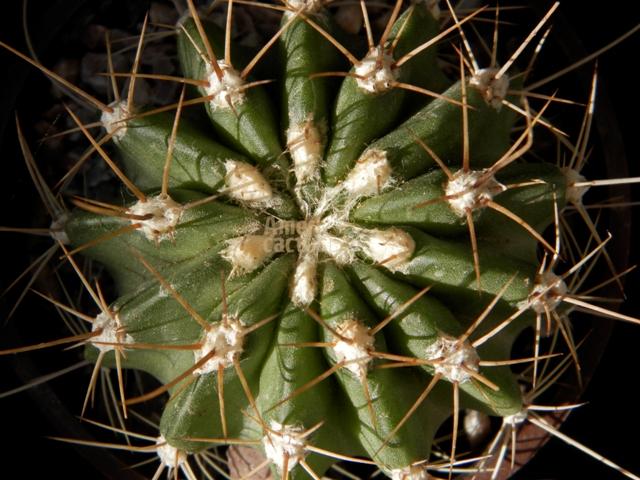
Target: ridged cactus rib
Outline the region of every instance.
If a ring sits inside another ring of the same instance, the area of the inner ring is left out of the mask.
[[[218,191],[224,183],[226,173],[225,162],[230,161],[248,162],[247,157],[237,153],[213,140],[206,130],[185,118],[180,120],[180,132],[174,145],[172,163],[168,185],[173,189],[183,188],[202,191],[210,194]],[[166,112],[151,116],[130,120],[125,134],[115,139],[120,156],[130,178],[140,189],[151,190],[161,184],[164,164],[174,115]]]
[[[539,267],[538,250],[557,260],[560,253],[541,236],[565,205],[582,201],[584,177],[575,170],[525,158],[540,114],[527,116],[523,132],[512,133],[519,116],[506,104],[529,106],[512,91],[513,78],[494,66],[450,79],[439,66],[434,45],[439,34],[437,2],[413,2],[406,10],[394,9],[376,44],[369,29],[367,52],[359,59],[332,36],[340,36],[329,9],[320,0],[287,2],[273,50],[280,56],[276,78],[263,77],[255,63],[265,60],[225,40],[225,32],[206,20],[185,16],[178,24],[178,53],[182,72],[208,123],[164,112],[150,113],[121,101],[102,114],[101,125],[112,138],[133,195],[117,206],[81,198],[63,228],[75,251],[101,262],[113,278],[120,296],[95,317],[84,354],[98,364],[141,370],[155,377],[162,386],[127,403],[136,404],[167,393],[155,448],[162,465],[171,471],[183,468],[189,455],[219,444],[248,443],[261,449],[274,472],[283,478],[320,477],[338,460],[371,462],[393,479],[426,479],[435,435],[451,417],[456,427],[465,408],[502,419],[503,424],[514,425],[528,408],[510,363],[513,344],[521,333],[539,323],[542,313],[570,308],[562,304],[571,286],[552,269]],[[454,429],[449,461],[456,463],[456,433]]]
[[[417,5],[409,8],[395,22],[387,37],[380,39],[381,44],[372,47],[368,53],[353,66],[350,76],[345,79],[338,93],[333,113],[331,133],[324,170],[325,181],[330,185],[334,184],[343,179],[368,144],[396,124],[407,92],[400,85],[415,84],[428,77],[430,72],[438,72],[434,56],[422,57],[430,60],[429,65],[418,65],[424,68],[413,68],[411,61],[402,66],[397,66],[395,62],[420,45],[434,37],[437,32],[437,23],[430,13]]]
[[[436,164],[434,156],[415,139],[420,139],[439,158],[454,165],[461,165],[463,153],[463,138],[461,130],[463,116],[461,107],[453,102],[462,102],[462,90],[459,80],[442,93],[444,98],[437,98],[407,119],[395,129],[371,143],[370,148],[385,152],[396,175],[407,180],[431,170]],[[516,114],[508,109],[497,110],[487,103],[481,93],[476,88],[466,88],[466,102],[468,106],[468,136],[472,166],[479,167],[490,165],[508,149],[511,129],[515,120]],[[517,102],[515,98],[510,99]]]
[[[200,94],[212,99],[204,104],[213,126],[222,140],[268,169],[283,182],[288,175],[288,163],[283,155],[277,126],[278,118],[263,86],[259,85],[249,87],[251,81],[230,70],[233,66],[240,67],[244,64],[242,57],[238,65],[224,65],[217,70],[223,73],[219,76],[212,64],[224,57],[224,32],[209,22],[202,20],[206,28],[207,39],[203,39],[200,35],[193,18],[187,18],[181,24],[181,33],[178,37],[178,52],[183,72],[187,77],[207,81],[207,86],[199,87]],[[206,45],[207,41],[212,46],[216,59],[208,58]],[[237,55],[234,48],[232,62],[243,55]]]

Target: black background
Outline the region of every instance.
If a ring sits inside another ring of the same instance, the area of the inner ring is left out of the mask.
[[[563,427],[564,432],[632,470],[640,473],[640,443],[637,439],[640,432],[640,402],[638,398],[640,338],[640,328],[620,323],[615,329],[610,345],[595,376],[588,389],[585,398],[589,403],[572,414]],[[0,476],[5,477],[13,470],[20,478],[37,478],[41,476],[63,475],[69,478],[102,478],[99,474],[69,447],[44,438],[59,431],[48,422],[57,415],[53,404],[48,411],[42,412],[28,393],[0,400]],[[601,91],[606,91],[618,116],[632,175],[639,175],[640,145],[639,99],[640,83],[637,67],[640,60],[640,34],[636,35],[600,59]],[[562,2],[561,12],[572,21],[587,51],[591,52],[640,22],[640,8],[637,2],[612,0],[608,2]],[[596,461],[553,439],[516,478],[521,479],[611,479],[620,477]],[[20,2],[4,0],[0,12],[0,38],[24,50],[20,23]],[[0,175],[2,194],[2,224],[8,224],[22,208],[8,192],[12,187],[29,188],[27,183],[21,185],[17,175],[24,176],[24,171],[14,172],[3,165]],[[10,106],[11,92],[6,90],[4,79],[28,72],[31,78],[35,74],[5,53],[0,51],[0,81],[2,117]],[[640,276],[634,273],[627,280],[627,289],[630,299],[623,312],[638,315],[640,303],[637,299],[640,288]],[[13,156],[15,130],[10,116],[0,156],[0,165]],[[3,359],[1,363],[0,391],[15,383],[10,363]],[[16,247],[2,236],[1,270],[16,256],[11,249]],[[55,382],[78,391],[79,374]],[[31,9],[34,21],[48,2],[31,1]],[[44,26],[42,31],[31,32],[35,37],[47,34]],[[632,250],[632,261],[636,264],[640,255]],[[29,110],[28,102],[20,108]],[[640,225],[635,211],[635,225]],[[636,234],[634,246],[640,245]],[[0,329],[0,340],[5,336]],[[54,22],[50,28],[57,28]]]

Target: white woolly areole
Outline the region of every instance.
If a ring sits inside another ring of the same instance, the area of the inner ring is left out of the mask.
[[[554,311],[556,307],[560,304],[568,291],[568,287],[562,278],[550,271],[544,271],[536,280],[533,288],[527,299],[525,304],[520,307],[527,305],[538,314],[546,313],[544,311]]]
[[[471,441],[474,442],[483,437],[490,431],[490,420],[488,415],[482,412],[475,410],[466,410],[463,421],[463,427],[464,431]]]
[[[589,186],[575,186],[576,183],[585,182],[587,179],[577,171],[568,167],[563,167],[561,171],[565,177],[566,187],[565,195],[567,202],[576,205],[582,205],[582,199],[589,189]]]
[[[341,185],[344,190],[357,197],[369,196],[377,194],[390,184],[392,171],[385,151],[377,149],[369,149],[359,158],[355,165]]]
[[[415,250],[415,242],[411,236],[403,230],[396,228],[391,228],[384,230],[363,230],[361,237],[364,237],[362,248],[365,254],[377,263],[382,265],[392,271],[397,271],[402,269],[412,256]]]
[[[206,331],[202,343],[202,347],[198,350],[194,350],[194,358],[196,363],[215,350],[216,353],[207,361],[201,367],[194,370],[194,374],[201,375],[217,371],[220,364],[225,368],[233,364],[234,360],[238,358],[243,351],[244,335],[244,327],[240,321],[232,317],[227,317],[226,320],[213,325]]]
[[[495,195],[506,190],[506,187],[495,179],[493,175],[482,181],[480,180],[485,176],[486,170],[471,171],[458,170],[451,179],[447,181],[445,188],[445,195],[449,197],[448,202],[453,211],[460,217],[466,216],[467,212],[484,207],[488,201],[491,201]]]
[[[67,245],[71,242],[65,230],[65,227],[68,220],[68,214],[64,213],[52,220],[52,221],[49,227],[49,234],[52,239],[57,242]]]
[[[312,253],[307,253],[300,257],[296,266],[292,281],[290,298],[292,302],[299,307],[306,307],[312,303],[315,297],[317,290],[317,257]]]
[[[394,60],[382,47],[376,46],[368,52],[366,56],[355,66],[356,82],[358,87],[369,93],[380,93],[390,89],[393,83],[396,79],[396,74],[393,68]]]
[[[319,165],[322,158],[322,136],[320,131],[314,123],[312,117],[303,123],[291,126],[287,131],[287,145],[294,163],[294,171],[297,181],[298,186],[308,182],[310,180],[319,176]]]
[[[226,169],[225,184],[226,192],[228,196],[238,201],[256,205],[268,205],[273,199],[273,192],[269,183],[259,170],[254,166],[244,162],[229,159],[225,161],[225,171]]]
[[[389,476],[390,476],[392,480],[428,480],[430,477],[426,469],[426,466],[420,465],[410,465],[403,468],[393,469],[389,472]]]
[[[211,66],[207,64],[207,78],[208,84],[205,88],[206,95],[214,97],[209,101],[212,110],[223,109],[229,110],[243,103],[246,97],[244,90],[245,81],[235,69],[228,65],[223,60],[218,60],[218,65],[223,73],[219,79],[216,72]]]
[[[465,342],[458,344],[458,339],[445,335],[440,335],[437,340],[427,347],[425,354],[425,359],[430,360],[438,360],[439,362],[434,365],[435,372],[440,374],[450,382],[463,383],[473,378],[469,371],[478,372],[480,359],[475,349],[469,343]]]
[[[358,321],[353,319],[349,319],[339,325],[335,332],[341,336],[335,338],[335,344],[332,348],[338,362],[348,362],[345,366],[346,369],[355,375],[358,379],[362,380],[366,378],[369,363],[373,360],[370,352],[374,349],[374,338],[369,332],[369,328]]]
[[[147,239],[158,242],[168,239],[173,239],[175,234],[175,229],[179,222],[184,210],[183,206],[176,202],[170,196],[162,194],[154,197],[149,197],[144,201],[140,200],[129,209],[127,213],[139,216],[144,216],[151,215],[151,217],[144,220],[133,218],[129,221],[133,224],[138,223],[142,225],[140,229]]]
[[[108,352],[116,349],[116,345],[107,345],[110,344],[124,344],[133,343],[134,339],[130,335],[125,333],[119,321],[117,314],[108,314],[101,311],[95,318],[92,324],[92,332],[101,331],[98,335],[90,338],[89,342],[101,352]]]
[[[187,460],[187,453],[170,445],[164,437],[161,434],[156,440],[156,446],[157,444],[156,452],[162,464],[170,469],[174,469],[179,467]]]
[[[277,468],[280,472],[284,471],[285,463],[287,463],[287,471],[291,471],[306,455],[305,451],[304,430],[301,426],[284,425],[272,420],[270,423],[270,430],[262,439],[265,455]]]
[[[320,249],[325,253],[333,258],[338,265],[344,265],[352,263],[355,259],[355,251],[351,244],[342,238],[326,233],[319,235]]]
[[[495,68],[485,68],[477,71],[470,79],[470,85],[478,89],[487,103],[496,109],[500,109],[502,105],[502,101],[506,98],[509,85],[509,79],[507,75],[503,74],[497,78],[495,77],[499,70]]]
[[[227,241],[227,247],[220,252],[220,255],[232,265],[231,275],[242,274],[251,272],[259,267],[273,254],[274,240],[272,236],[266,235],[247,235],[234,238]]]
[[[115,132],[114,138],[119,139],[126,133],[127,127],[127,123],[123,120],[128,118],[132,112],[128,110],[126,101],[112,102],[109,106],[112,110],[111,112],[107,111],[103,111],[100,118],[103,127],[108,134],[111,134]]]
[[[507,416],[503,417],[503,423],[508,424],[514,427],[523,423],[524,423],[528,416],[528,413],[526,409],[524,409],[512,415]]]
[[[286,4],[295,11],[286,11],[285,14],[288,16],[295,14],[295,12],[301,9],[303,13],[311,14],[320,11],[324,6],[325,0],[287,0]]]

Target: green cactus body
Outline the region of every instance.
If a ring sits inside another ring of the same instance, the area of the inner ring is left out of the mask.
[[[400,67],[396,67],[394,62],[415,48],[428,41],[437,33],[437,23],[427,9],[418,5],[410,8],[395,22],[389,36],[388,41],[393,48],[378,45],[372,48],[362,60],[351,72],[355,77],[347,77],[340,88],[336,102],[332,121],[331,140],[328,147],[324,172],[325,181],[331,185],[343,179],[355,163],[367,144],[389,130],[395,123],[402,110],[406,93],[403,89],[394,87],[395,83],[421,84],[428,82],[429,76],[438,74],[434,55],[425,53],[416,57],[414,61],[423,60],[417,65],[411,61]],[[366,75],[375,78],[370,81]]]
[[[476,349],[472,342],[510,315],[527,304],[538,268],[536,253],[538,238],[490,205],[496,204],[514,214],[539,234],[554,220],[554,205],[563,208],[566,182],[558,167],[542,163],[515,163],[492,172],[491,168],[508,152],[515,113],[495,108],[468,79],[464,90],[458,80],[446,89],[432,49],[420,52],[395,73],[397,80],[441,93],[416,111],[402,102],[412,94],[390,85],[384,92],[369,92],[353,77],[344,78],[333,104],[332,80],[312,76],[344,66],[339,52],[302,16],[332,30],[327,11],[299,13],[279,39],[282,102],[270,101],[264,86],[241,89],[248,82],[227,64],[221,68],[235,77],[227,83],[215,76],[193,18],[184,19],[178,39],[180,61],[186,78],[210,81],[196,93],[213,97],[204,103],[215,132],[182,119],[175,138],[167,194],[159,193],[174,117],[167,112],[131,120],[115,142],[126,172],[147,197],[124,205],[128,219],[75,211],[66,227],[73,246],[82,246],[131,225],[133,231],[93,245],[83,253],[103,263],[115,279],[121,296],[100,319],[85,354],[114,366],[116,349],[126,351],[122,366],[147,371],[170,391],[159,429],[170,445],[190,453],[237,438],[258,443],[277,472],[298,476],[310,469],[320,477],[335,460],[320,451],[369,458],[391,477],[415,476],[415,465],[428,459],[436,431],[452,413],[452,398],[459,392],[459,405],[503,417],[520,413],[524,401],[509,366],[482,366],[482,361],[507,361],[516,335],[533,323],[528,311]],[[419,1],[398,17],[382,50],[394,45],[395,60],[438,34],[435,18]],[[468,103],[470,169],[463,168],[462,105]],[[207,25],[210,43],[220,59],[225,35]],[[469,217],[477,235],[477,259],[469,237]],[[474,176],[460,191],[450,192],[463,175]],[[452,168],[449,173],[438,167],[432,153]],[[415,368],[384,368],[412,360]],[[361,80],[372,81],[383,61]],[[485,311],[495,298],[495,309]]]
[[[224,75],[222,79],[218,79],[211,65],[203,60],[201,53],[207,51],[192,18],[182,22],[183,32],[178,38],[179,57],[186,77],[202,80],[211,79],[211,87],[199,87],[201,95],[214,95],[213,99],[205,104],[207,112],[217,133],[232,146],[241,151],[263,166],[276,166],[280,169],[286,168],[279,139],[277,117],[264,89],[260,87],[243,90],[239,88],[222,97],[216,96],[216,88],[223,88],[224,82],[241,85],[240,73],[235,70],[233,65],[227,65],[224,60],[217,60]],[[207,23],[206,34],[217,58],[223,58],[224,32],[218,30],[215,25]],[[236,67],[244,66],[241,61]],[[235,61],[235,54],[230,60]]]
[[[169,186],[174,189],[183,188],[211,194],[217,191],[223,185],[226,173],[224,161],[229,160],[248,162],[247,157],[227,148],[211,139],[207,131],[202,131],[185,119],[180,122],[180,134],[174,146]],[[123,163],[131,179],[143,190],[152,190],[162,183],[162,173],[174,115],[165,113],[128,121],[126,133],[115,140]]]

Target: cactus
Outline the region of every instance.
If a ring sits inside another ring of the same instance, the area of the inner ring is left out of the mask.
[[[247,444],[261,449],[274,473],[282,478],[321,477],[339,460],[374,465],[392,479],[423,479],[431,469],[451,472],[466,461],[457,446],[463,411],[501,419],[503,427],[479,465],[501,468],[496,444],[526,420],[553,433],[556,429],[536,414],[533,404],[544,375],[543,360],[553,360],[559,346],[541,341],[543,330],[575,353],[568,317],[577,306],[633,323],[638,321],[584,301],[571,277],[598,255],[612,263],[595,228],[585,257],[556,272],[570,247],[560,240],[559,217],[568,205],[582,211],[582,198],[591,184],[582,176],[588,127],[582,129],[571,161],[563,165],[531,158],[535,129],[558,133],[544,115],[556,96],[544,97],[536,111],[530,105],[525,76],[514,67],[526,44],[541,36],[557,4],[532,28],[531,36],[501,65],[494,56],[486,68],[479,66],[464,31],[483,10],[463,16],[435,1],[396,2],[377,38],[362,1],[367,37],[365,45],[343,33],[321,0],[290,1],[286,6],[261,5],[282,12],[281,28],[257,53],[231,42],[230,29],[235,2],[229,2],[226,30],[200,16],[191,0],[175,31],[182,77],[161,79],[183,83],[177,103],[154,110],[134,103],[137,61],[144,52],[145,19],[127,95],[107,104],[83,92],[82,97],[100,111],[101,140],[94,136],[71,109],[67,111],[94,150],[123,184],[122,202],[74,197],[72,212],[54,211],[53,238],[93,301],[94,316],[85,315],[44,294],[47,299],[90,323],[89,330],[56,343],[84,343],[84,356],[95,365],[83,409],[84,414],[101,368],[116,369],[122,412],[159,397],[164,400],[156,445],[161,469],[181,469],[188,478],[195,478],[187,458],[216,446]],[[118,294],[107,300],[99,284],[86,280],[78,256],[103,264]],[[161,385],[135,397],[127,397],[122,370],[144,371]],[[462,45],[446,68],[438,61],[437,43],[456,34]],[[451,420],[453,438],[444,444],[445,464],[432,461],[435,436]],[[532,330],[531,356],[511,358],[514,343]],[[524,364],[530,377],[527,390],[511,366]],[[441,29],[440,15],[454,19]],[[571,353],[556,368],[570,366]],[[638,478],[614,464],[614,468],[632,478]],[[2,354],[31,349],[18,347]]]

